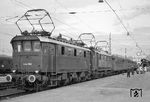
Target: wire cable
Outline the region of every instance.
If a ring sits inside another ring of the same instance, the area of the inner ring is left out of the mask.
[[[23,6],[28,8],[26,9],[30,8],[29,9],[33,8],[32,9],[34,8],[20,1],[16,0],[13,0],[16,2],[21,5],[22,5],[21,8]]]
[[[53,18],[60,23],[67,26],[68,27],[75,30],[76,31],[78,31],[83,32],[81,30],[77,30],[77,28],[73,27],[66,23],[65,23],[62,21],[53,16],[51,17]]]
[[[95,30],[93,28],[81,20],[78,16],[74,15],[74,17],[84,24],[90,29]],[[69,9],[56,0],[55,1],[68,12],[69,10]],[[69,12],[69,14],[76,14],[76,12]]]
[[[108,0],[104,0],[111,10],[113,11],[117,18],[120,22],[123,27],[126,31],[127,32],[127,36],[130,36],[133,41],[135,42],[136,46],[141,52],[142,53],[145,55],[146,55],[145,52],[144,53],[142,49],[137,42],[130,34],[128,30],[119,16],[116,12],[107,1]]]
[[[128,35],[129,35],[129,31],[128,30],[119,16],[111,6],[107,1],[108,0],[104,0],[111,10],[113,11],[117,18],[120,22],[124,29],[126,30],[127,34]]]

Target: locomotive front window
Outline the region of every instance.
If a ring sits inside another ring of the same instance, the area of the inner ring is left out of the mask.
[[[27,52],[31,51],[31,41],[24,41],[23,43],[24,51]]]
[[[40,42],[36,41],[34,41],[33,44],[33,51],[38,52],[41,50]]]

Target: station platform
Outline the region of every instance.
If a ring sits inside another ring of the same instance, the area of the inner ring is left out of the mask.
[[[103,78],[85,82],[68,86],[58,88],[40,92],[28,95],[18,97],[1,101],[2,102],[149,102],[150,98],[150,72],[146,72],[145,74],[135,74],[130,76],[132,77],[128,78],[127,78],[126,74],[122,74]]]

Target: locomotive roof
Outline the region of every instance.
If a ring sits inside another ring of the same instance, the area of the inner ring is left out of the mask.
[[[62,45],[70,47],[77,48],[90,51],[89,49],[75,45],[63,42],[52,39],[51,39],[44,37],[38,36],[39,40],[42,42],[50,42],[56,44]]]
[[[37,36],[16,36],[10,41],[13,42],[11,41],[16,41],[29,40],[39,40]]]
[[[60,45],[62,45],[75,48],[86,50],[91,51],[87,48],[86,48],[75,45],[63,42],[55,40],[51,38],[44,37],[40,36],[16,36],[11,40],[11,44],[13,41],[20,41],[33,40],[39,40],[41,42],[48,42]]]
[[[102,51],[95,51],[96,53],[108,56],[111,56],[111,54],[104,52],[106,51],[100,50]]]

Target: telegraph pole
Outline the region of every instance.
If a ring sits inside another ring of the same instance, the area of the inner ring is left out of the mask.
[[[127,58],[127,54],[126,56],[127,52],[127,48],[125,48],[125,58]]]

